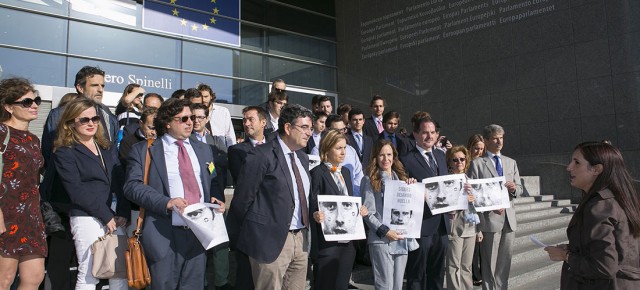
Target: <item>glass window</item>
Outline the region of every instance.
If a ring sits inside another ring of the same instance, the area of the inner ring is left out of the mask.
[[[246,25],[241,25],[241,48],[248,49],[263,52],[263,39],[262,35],[264,30],[258,28]]]
[[[32,83],[36,84],[65,87],[65,57],[55,55],[3,48],[0,48],[0,78],[17,77],[23,77],[29,79]]]
[[[141,15],[141,5],[136,5],[136,1],[126,0],[113,0],[109,1],[101,0],[87,0],[75,1],[71,0],[72,4],[70,7],[70,16],[72,17],[100,23],[126,27],[136,27],[138,15]]]
[[[308,10],[309,10],[330,16],[335,16],[335,5],[334,1],[310,1],[288,0],[277,0],[280,2],[288,4]]]
[[[247,78],[259,80],[263,80],[262,69],[262,56],[250,53],[219,47],[185,41],[183,47],[183,69],[200,72],[216,74],[220,75]]]
[[[122,61],[165,67],[176,68],[180,68],[180,41],[178,40],[151,35],[119,29],[71,21],[69,28],[69,53]]]
[[[328,42],[301,36],[281,33],[279,32],[271,31],[269,34],[269,53],[281,55],[330,65],[336,65],[336,47],[335,43]]]
[[[0,8],[0,43],[52,51],[61,52],[67,52],[66,43],[67,21],[62,19],[2,8]]]
[[[233,102],[234,104],[245,105],[258,105],[266,102],[268,93],[268,84],[248,81],[238,80],[234,80],[233,85],[233,93],[234,97]]]
[[[22,0],[0,0],[1,3],[8,4],[14,6],[26,8],[44,12],[52,13],[62,15],[68,15],[69,1],[44,1]]]
[[[334,91],[336,90],[336,69],[321,66],[270,57],[269,60],[269,80],[272,81],[276,79],[284,79],[288,85],[289,84],[312,88],[317,88],[325,90]]]
[[[216,102],[227,103],[233,103],[233,80],[231,79],[220,78],[208,76],[186,73],[182,73],[182,88],[184,89],[197,87],[198,84],[204,83],[210,86],[216,95]]]

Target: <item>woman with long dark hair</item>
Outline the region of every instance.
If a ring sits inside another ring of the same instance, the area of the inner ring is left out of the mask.
[[[562,270],[561,289],[640,289],[640,205],[635,187],[619,150],[612,145],[602,142],[586,142],[578,145],[573,152],[572,159],[567,168],[570,175],[570,185],[583,191],[583,197],[570,222],[567,229],[569,244],[545,247],[551,260],[564,262]]]
[[[375,289],[380,290],[402,290],[404,272],[408,257],[408,252],[418,248],[418,243],[413,239],[407,239],[396,231],[390,229],[388,225],[383,224],[384,192],[385,183],[391,180],[402,180],[409,184],[417,182],[414,178],[409,178],[402,164],[398,158],[398,153],[389,140],[380,139],[375,143],[372,153],[370,162],[366,169],[366,173],[361,182],[361,191],[368,214],[364,219],[368,227],[367,237],[373,270]]]

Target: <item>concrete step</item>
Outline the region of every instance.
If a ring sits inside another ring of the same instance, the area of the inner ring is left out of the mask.
[[[559,278],[562,265],[562,263],[549,260],[548,255],[541,256],[532,259],[527,263],[512,264],[509,281],[509,289],[520,289],[520,286],[547,279],[558,276]],[[536,289],[542,289],[541,287]]]
[[[542,256],[548,256],[546,251],[529,241],[529,243],[524,243],[513,247],[512,265],[523,263],[527,263],[532,260],[538,258]],[[540,239],[544,243],[548,245],[555,245],[568,242],[566,235],[558,235],[551,238]],[[538,235],[535,236],[538,237]]]
[[[557,274],[555,273],[542,279],[539,279],[529,283],[520,286],[516,289],[523,290],[556,290],[560,289],[561,277],[560,271]]]
[[[513,199],[513,204],[528,203],[538,201],[550,201],[554,199],[554,195],[540,195],[538,196],[532,196],[524,197],[524,196]]]
[[[514,209],[515,209],[517,213],[525,211],[540,209],[553,207],[552,201],[541,201],[539,202],[530,202],[524,203],[514,204]]]
[[[566,227],[572,217],[572,214],[567,214],[557,213],[559,214],[554,214],[537,218],[531,218],[520,220],[518,220],[517,227],[517,231],[521,231],[523,232],[535,230],[543,231],[547,228],[554,228],[559,225]]]
[[[550,227],[546,229],[541,230],[521,231],[516,231],[516,237],[513,244],[514,248],[518,247],[522,245],[528,245],[532,243],[529,237],[531,235],[535,235],[540,240],[544,242],[549,241],[553,241],[562,238],[566,238],[566,225],[557,225],[559,226]]]
[[[516,218],[518,222],[522,220],[541,219],[544,217],[562,213],[562,212],[564,208],[560,207],[550,207],[546,208],[539,208],[530,210],[520,211],[516,211]]]

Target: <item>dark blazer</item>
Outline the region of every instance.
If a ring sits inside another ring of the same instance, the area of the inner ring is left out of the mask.
[[[320,164],[311,171],[311,193],[309,196],[309,216],[312,220],[313,213],[319,210],[317,195],[342,195],[336,183],[331,175],[329,168],[325,164]],[[317,259],[318,251],[337,246],[339,242],[329,242],[325,241],[321,225],[313,220],[310,222],[311,238],[311,246],[310,255],[312,259]],[[353,197],[353,188],[351,180],[350,170],[342,166],[341,172],[345,180],[345,184],[348,190],[348,195]]]
[[[396,150],[398,151],[398,155],[401,156],[405,155],[415,147],[415,141],[412,141],[408,138],[401,134],[395,133],[396,145]],[[378,134],[378,140],[381,139],[386,139],[385,136],[385,131],[381,132],[383,133]]]
[[[373,116],[371,116],[367,118],[366,117],[365,122],[363,128],[363,133],[373,139],[377,139],[379,134],[377,126],[373,118]]]
[[[216,170],[216,178],[219,189],[214,192],[214,197],[222,201],[222,202],[226,202],[224,194],[224,190],[226,186],[226,182],[228,166],[228,159],[226,143],[224,137],[220,136],[214,136],[210,134],[205,135],[206,144],[210,145],[214,159],[214,163]],[[192,134],[193,138],[197,139],[194,132]]]
[[[94,155],[92,151],[84,145],[78,144],[69,147],[60,147],[53,153],[52,160],[59,179],[71,201],[70,216],[89,216],[98,218],[103,224],[107,224],[115,215],[129,219],[130,215],[130,209],[129,202],[124,198],[122,188],[124,173],[117,156],[116,147],[112,146],[106,150],[99,148],[104,160],[105,166],[104,168],[99,156]],[[110,209],[114,192],[117,199],[117,207],[115,213]]]
[[[585,196],[573,216],[567,228],[567,233],[569,242],[568,247],[570,253],[568,262],[564,262],[562,270],[561,289],[640,289],[640,262],[639,258],[640,238],[634,238],[630,232],[628,218],[610,190],[605,189]]]
[[[167,255],[172,246],[172,213],[165,208],[170,199],[169,184],[162,140],[160,136],[150,147],[151,162],[149,172],[148,186],[143,184],[144,169],[147,149],[147,142],[136,143],[132,148],[128,158],[127,176],[124,188],[124,195],[133,202],[145,209],[145,219],[142,231],[142,243],[147,259],[153,262],[159,261]],[[205,202],[209,202],[206,197],[221,195],[217,191],[219,187],[215,178],[216,173],[210,174],[208,170],[208,163],[215,161],[210,146],[190,137],[190,143],[197,156],[200,167],[200,175]]]
[[[319,144],[316,144],[312,134],[307,143],[307,146],[303,149],[306,154],[311,154],[312,150],[317,146],[319,146]],[[323,136],[324,136],[324,134],[320,135]],[[322,140],[321,138],[320,140]]]
[[[227,226],[231,246],[260,262],[270,263],[276,260],[284,246],[289,229],[295,204],[294,187],[286,159],[278,140],[261,145],[248,152],[244,165],[240,171],[233,201],[228,211]],[[308,157],[301,149],[295,152],[303,165],[302,173],[309,174],[308,167],[309,162]]]
[[[425,159],[416,147],[407,154],[400,157],[400,159],[406,169],[409,176],[415,178],[419,183],[425,178],[446,175],[448,174],[447,164],[446,163],[445,154],[440,150],[432,149],[438,168],[438,172],[434,172],[428,165]],[[424,211],[421,232],[421,236],[429,236],[439,232],[440,228],[444,226],[446,230],[445,234],[451,232],[451,224],[450,220],[446,214],[442,214],[432,215],[431,212],[426,203],[424,203]]]
[[[346,135],[348,145],[350,145],[355,149],[362,164],[363,171],[365,171],[369,163],[372,152],[374,142],[373,139],[365,134],[362,141],[363,145],[363,150],[361,153],[358,148],[359,148],[354,136],[353,137],[353,132],[349,131]],[[364,130],[363,133],[364,135]]]
[[[253,146],[250,141],[247,137],[244,142],[235,144],[229,147],[228,152],[228,158],[229,170],[233,179],[236,184],[238,183],[238,177],[241,169],[245,161],[247,155],[249,151],[253,150]]]

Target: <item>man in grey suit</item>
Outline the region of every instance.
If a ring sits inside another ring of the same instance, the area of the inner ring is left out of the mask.
[[[153,282],[148,289],[204,289],[205,258],[205,250],[194,234],[174,210],[175,207],[181,212],[190,204],[206,202],[219,203],[223,212],[225,204],[214,197],[219,189],[215,178],[216,172],[210,164],[215,160],[209,146],[191,137],[194,117],[191,112],[188,100],[170,99],[162,104],[157,113],[154,123],[159,138],[154,141],[148,150],[151,158],[147,186],[143,182],[144,171],[147,149],[146,141],[134,144],[128,157],[127,177],[124,189],[127,198],[145,209],[145,220],[142,232],[142,242]]]
[[[482,258],[482,272],[483,280],[482,285],[484,290],[503,289],[508,289],[508,282],[511,264],[512,252],[512,245],[514,240],[517,223],[513,203],[511,208],[497,210],[486,212],[480,214],[480,228],[484,237],[480,247],[480,251]],[[493,124],[485,127],[483,131],[486,147],[486,153],[483,157],[473,160],[467,173],[468,177],[473,179],[488,178],[504,176],[506,180],[505,184],[511,200],[522,194],[523,190],[516,161],[501,154],[503,146],[504,129],[498,125]]]

